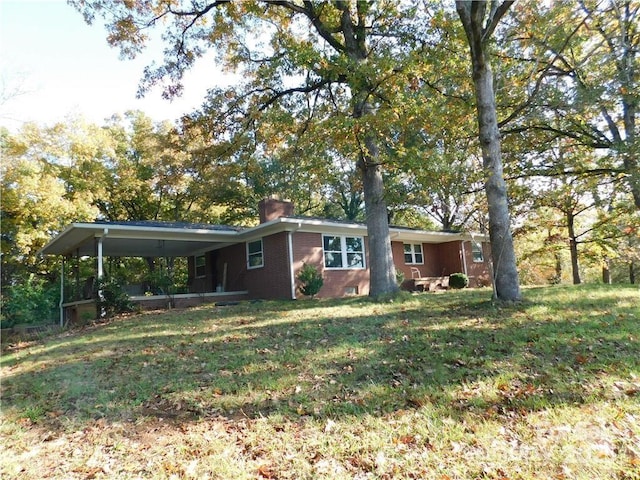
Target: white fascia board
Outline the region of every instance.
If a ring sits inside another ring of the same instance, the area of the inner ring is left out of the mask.
[[[67,254],[71,252],[76,245],[82,245],[88,240],[96,236],[96,231],[95,224],[81,223],[72,223],[61,232],[54,237],[42,248],[37,253],[38,255],[45,254]],[[102,232],[103,228],[97,231]]]
[[[321,233],[341,235],[367,236],[367,225],[356,223],[334,222],[336,221],[299,218],[280,217],[242,231],[238,237],[243,241],[252,241],[268,235],[272,235],[276,233],[293,231],[315,233]],[[489,241],[489,237],[485,234],[461,232],[456,233],[450,232],[439,232],[424,230],[414,230],[395,227],[390,227],[389,231],[392,241],[407,241],[429,243],[439,243],[474,240],[482,242]]]
[[[433,243],[442,243],[454,241],[465,241],[474,240],[482,242],[490,240],[487,235],[474,233],[460,232],[444,232],[417,230],[411,230],[399,228],[390,228],[391,240],[412,242]]]
[[[270,235],[283,232],[294,231],[313,233],[341,234],[343,235],[366,236],[367,228],[363,225],[312,219],[301,219],[295,218],[281,217],[241,231],[238,238],[242,241],[252,241]]]
[[[174,227],[137,226],[121,225],[104,225],[108,230],[108,236],[112,238],[137,239],[165,240],[186,241],[228,241],[236,237],[238,233],[234,231],[199,229],[182,229]]]
[[[367,237],[367,225],[352,223],[337,222],[329,220],[304,219],[281,217],[240,232],[239,237],[242,241],[251,241],[259,238],[277,233],[289,231],[298,231],[302,232],[360,236]],[[471,240],[482,241],[489,241],[488,235],[462,232],[458,233],[406,229],[395,227],[390,227],[391,241],[407,241],[427,243],[442,243],[454,241],[467,241]]]
[[[105,235],[110,238],[119,239],[146,240],[189,241],[203,241],[232,243],[237,240],[238,232],[232,231],[201,229],[180,229],[173,227],[141,226],[92,223],[73,223],[47,243],[38,253],[43,254],[70,254],[77,247],[85,244],[88,240]]]

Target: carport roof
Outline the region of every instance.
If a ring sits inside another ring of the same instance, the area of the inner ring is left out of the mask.
[[[49,242],[39,253],[44,254],[64,255],[77,254],[81,256],[96,256],[97,239],[102,238],[104,256],[117,256],[146,257],[166,256],[170,257],[194,255],[202,251],[210,250],[215,243],[221,246],[236,242],[238,229],[230,226],[185,223],[180,222],[129,221],[119,222],[98,221],[90,223],[73,223]]]

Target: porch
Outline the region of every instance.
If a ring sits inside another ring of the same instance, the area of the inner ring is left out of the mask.
[[[229,302],[241,301],[247,299],[248,291],[237,291],[233,292],[213,292],[178,294],[173,295],[169,297],[166,295],[151,295],[129,296],[129,300],[134,304],[134,309],[147,310],[154,310],[174,308],[180,309],[196,306],[207,303],[221,304]],[[93,299],[88,299],[65,302],[61,304],[61,326],[69,324],[77,325],[99,317],[97,301],[94,297]]]
[[[206,274],[206,282],[194,270],[193,259],[234,243],[235,227],[179,223],[153,222],[98,222],[73,224],[42,249],[41,254],[61,255],[60,284],[60,325],[83,322],[100,317],[97,302],[99,278],[113,278],[109,267],[112,260],[121,258],[146,259],[164,259],[167,266],[179,258],[186,258],[189,265],[186,284],[175,290],[175,283],[161,288],[149,288],[148,284],[123,285],[122,292],[138,309],[149,310],[171,307],[182,308],[208,303],[232,302],[248,298],[248,291],[237,289],[226,291],[226,264],[220,272],[212,270]],[[142,275],[145,265],[136,270],[124,270],[128,273]]]

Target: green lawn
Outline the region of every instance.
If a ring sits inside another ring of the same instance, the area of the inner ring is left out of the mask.
[[[137,315],[5,350],[0,361],[2,372],[1,452],[0,476],[4,479],[76,478],[357,479],[640,479],[640,292],[637,287],[592,285],[525,289],[525,302],[510,306],[492,304],[489,289],[415,295],[403,302],[375,303],[363,298],[326,301],[264,302]]]

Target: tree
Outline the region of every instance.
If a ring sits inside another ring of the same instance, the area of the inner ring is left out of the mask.
[[[604,153],[599,164],[592,168],[580,167],[565,173],[608,176],[617,174],[618,180],[625,183],[636,207],[640,209],[640,171],[637,127],[638,105],[638,73],[640,69],[640,3],[632,0],[614,1],[581,0],[577,2],[552,2],[549,7],[540,4],[535,10],[525,10],[521,20],[532,26],[523,37],[522,50],[529,52],[528,63],[537,66],[547,74],[536,84],[537,100],[530,102],[527,115],[520,118],[518,124],[510,128],[511,133],[535,130],[546,133],[549,139],[564,138]],[[551,165],[547,170],[552,176],[563,173]],[[555,24],[552,31],[538,26],[543,24]]]
[[[472,66],[472,75],[475,91],[480,143],[483,157],[483,165],[486,177],[485,186],[489,216],[489,232],[492,250],[494,291],[497,298],[503,300],[518,300],[520,296],[519,281],[510,222],[506,184],[504,179],[500,140],[500,132],[498,127],[492,69],[490,64],[489,47],[493,34],[501,19],[512,5],[513,1],[492,1],[488,10],[486,1],[469,1],[456,0],[456,8],[468,40]]]
[[[0,214],[2,225],[2,284],[6,286],[25,280],[32,274],[50,274],[56,271],[50,259],[38,258],[36,254],[50,239],[52,235],[60,231],[70,222],[94,219],[98,211],[91,204],[91,198],[85,193],[70,190],[61,178],[64,161],[78,154],[85,148],[91,150],[92,140],[87,140],[82,148],[72,144],[64,133],[71,131],[76,124],[67,125],[59,124],[43,129],[34,124],[25,124],[15,136],[5,130],[1,132],[2,157],[0,195],[2,199]]]
[[[383,175],[385,157],[381,142],[389,99],[388,84],[402,77],[406,70],[407,49],[400,40],[403,36],[411,38],[411,22],[415,22],[416,7],[391,1],[371,3],[342,1],[315,3],[310,1],[214,2],[205,3],[152,1],[148,2],[87,1],[76,0],[71,3],[81,10],[89,22],[98,14],[107,18],[110,43],[120,46],[124,56],[135,56],[147,41],[146,29],[162,24],[168,45],[164,62],[160,67],[147,69],[141,87],[141,92],[168,79],[164,92],[167,97],[180,93],[182,75],[206,49],[214,48],[229,69],[241,67],[247,81],[240,98],[253,100],[246,105],[244,125],[257,121],[262,112],[278,104],[295,108],[295,100],[312,93],[325,108],[334,107],[331,116],[318,119],[326,124],[340,122],[333,136],[342,135],[346,141],[341,146],[341,154],[355,160],[362,184],[370,249],[371,296],[397,291],[389,235]],[[228,95],[238,97],[239,87]],[[262,32],[257,39],[254,31]]]

